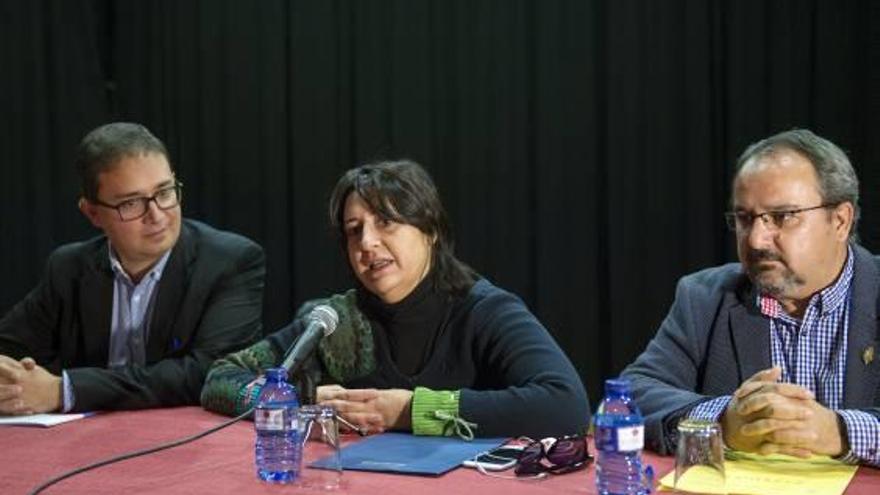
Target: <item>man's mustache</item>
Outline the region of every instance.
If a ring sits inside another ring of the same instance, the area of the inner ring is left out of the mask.
[[[768,250],[751,250],[747,253],[746,260],[749,263],[755,263],[763,261],[782,261],[782,257],[779,253]]]

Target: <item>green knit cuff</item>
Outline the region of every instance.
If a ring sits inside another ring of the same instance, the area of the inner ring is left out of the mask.
[[[440,412],[442,416],[458,416],[460,391],[436,391],[423,387],[416,387],[412,399],[412,430],[414,435],[439,436],[449,436],[456,434],[454,430],[447,427],[448,421],[439,418],[436,413]]]
[[[245,386],[239,389],[236,399],[235,415],[241,414],[255,406],[264,384],[264,378],[262,377],[252,381]]]

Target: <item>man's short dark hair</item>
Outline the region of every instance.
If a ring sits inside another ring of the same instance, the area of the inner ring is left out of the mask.
[[[153,153],[162,154],[170,163],[165,145],[144,126],[136,123],[120,122],[115,122],[98,127],[87,134],[80,143],[77,150],[75,161],[75,167],[81,182],[81,195],[88,200],[96,200],[98,192],[98,175],[114,166],[122,158],[145,155]]]

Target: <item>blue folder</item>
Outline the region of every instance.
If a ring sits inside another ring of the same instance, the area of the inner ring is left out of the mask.
[[[466,441],[453,437],[416,436],[411,434],[397,433],[385,433],[372,436],[345,447],[341,451],[342,469],[389,472],[425,475],[440,475],[453,469],[466,460],[507,442],[507,438],[478,438],[471,441]],[[327,458],[323,458],[312,463],[309,467],[328,468]]]

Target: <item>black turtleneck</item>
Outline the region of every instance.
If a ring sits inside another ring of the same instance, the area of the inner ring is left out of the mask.
[[[436,292],[431,278],[421,283],[403,300],[396,304],[386,304],[364,289],[357,290],[354,302],[349,294],[313,302],[334,305],[349,322],[337,329],[336,338],[325,339],[310,366],[317,383],[337,383],[347,388],[409,389],[424,387],[434,391],[458,392],[458,415],[478,425],[477,436],[511,436],[526,435],[536,438],[562,435],[585,430],[590,418],[588,398],[575,369],[547,331],[518,297],[495,286],[485,279],[478,279],[467,293],[460,296],[450,296],[444,291]],[[250,357],[235,361],[255,363],[264,355],[273,361],[260,364],[257,369],[270,366],[283,356],[306,326],[307,312],[300,311],[303,316],[267,338],[273,351],[267,354],[264,346],[239,351]],[[225,378],[214,378],[214,386],[225,390],[241,390],[226,384],[239,365],[220,359],[233,369]],[[242,387],[252,382],[254,374],[244,369],[239,378]],[[360,355],[368,345],[372,356]],[[370,341],[360,339],[369,335]]]
[[[436,342],[452,307],[451,297],[436,290],[431,275],[424,278],[403,300],[392,304],[386,303],[362,287],[358,291],[359,305],[370,320],[378,338],[380,347],[386,345],[392,361],[402,374],[412,377],[422,371],[433,353]]]

